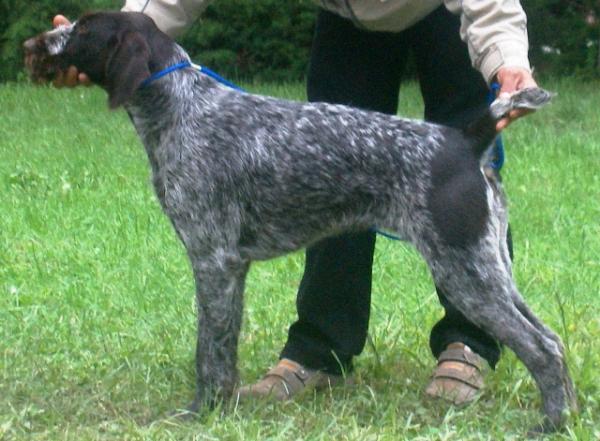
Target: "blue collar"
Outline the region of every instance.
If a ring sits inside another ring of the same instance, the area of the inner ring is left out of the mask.
[[[160,71],[156,72],[142,82],[140,86],[142,88],[147,86],[151,83],[176,70],[185,69],[183,68],[192,67],[192,64],[188,61],[183,61],[176,64],[170,66]]]

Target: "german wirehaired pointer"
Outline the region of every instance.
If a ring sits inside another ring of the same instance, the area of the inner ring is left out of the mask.
[[[189,58],[185,51],[157,29],[152,20],[139,13],[105,12],[85,15],[73,25],[56,28],[25,42],[26,59],[32,78],[40,80],[53,78],[58,70],[74,65],[107,91],[111,109],[124,105],[145,147],[153,173],[153,185],[162,206],[187,250],[196,281],[198,324],[196,359],[197,389],[192,409],[232,395],[237,382],[237,347],[242,315],[244,282],[251,261],[269,259],[313,244],[321,239],[344,232],[375,227],[391,231],[410,241],[427,261],[436,284],[444,290],[452,304],[470,320],[516,353],[532,374],[541,392],[545,417],[541,430],[553,430],[563,425],[566,411],[577,407],[561,340],[528,309],[514,284],[507,245],[507,208],[499,181],[483,172],[487,151],[495,136],[495,122],[513,108],[541,108],[551,97],[542,89],[526,89],[508,98],[497,99],[486,113],[463,130],[325,103],[300,103],[243,93],[227,88],[187,64]]]

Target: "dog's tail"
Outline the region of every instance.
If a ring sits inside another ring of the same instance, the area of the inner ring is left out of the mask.
[[[537,110],[550,102],[554,94],[543,89],[539,88],[526,88],[520,90],[509,96],[502,96],[494,100],[484,115],[466,128],[465,132],[467,136],[475,141],[473,147],[476,154],[480,157],[486,151],[498,134],[496,131],[496,123],[512,110],[520,109]]]

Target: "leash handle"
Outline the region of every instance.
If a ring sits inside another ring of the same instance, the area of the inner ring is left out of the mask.
[[[505,160],[505,153],[503,141],[501,133],[496,138],[494,142],[494,149],[493,158],[490,163],[490,166],[494,169],[498,171],[503,167]],[[500,86],[498,82],[493,82],[490,87],[487,98],[489,106],[496,98],[497,94],[500,90]]]

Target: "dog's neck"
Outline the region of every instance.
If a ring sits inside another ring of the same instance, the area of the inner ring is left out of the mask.
[[[214,101],[214,96],[222,87],[193,67],[175,70],[160,78],[155,80],[139,89],[125,107],[143,143],[149,154],[159,146],[165,136],[169,136],[170,128],[182,123],[190,115],[199,113],[186,111],[192,107],[210,107],[210,103]],[[173,53],[170,59],[160,64],[161,68],[156,70],[153,74],[165,68],[190,59],[188,55],[182,48],[175,44]]]

